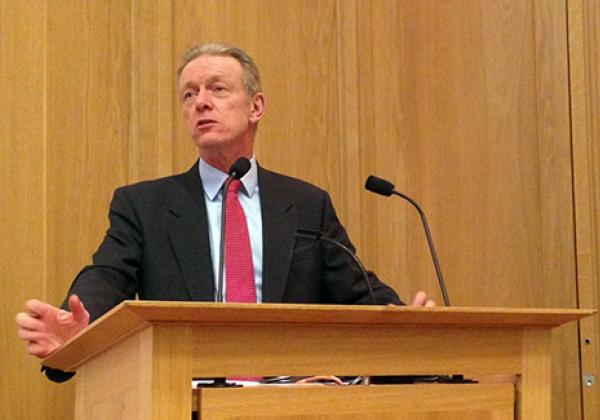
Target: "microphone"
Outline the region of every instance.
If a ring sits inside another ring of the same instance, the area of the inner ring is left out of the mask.
[[[435,249],[426,217],[422,209],[419,204],[407,195],[397,191],[392,183],[386,180],[371,175],[367,179],[365,185],[366,189],[375,193],[385,196],[397,195],[404,199],[414,206],[419,213],[425,233],[430,252],[432,257],[437,277],[445,305],[450,307],[450,302],[446,288],[439,261]]]
[[[229,170],[229,177],[232,179],[239,179],[243,177],[251,168],[251,164],[249,160],[245,157],[241,157],[235,161],[232,165]]]
[[[216,301],[219,302],[224,302],[223,289],[223,281],[225,249],[226,215],[226,197],[229,186],[233,180],[242,178],[249,170],[251,166],[250,162],[246,157],[241,157],[233,163],[228,172],[229,175],[224,184],[222,195],[221,226],[219,257],[217,294]]]
[[[329,237],[325,236],[323,232],[321,231],[306,229],[298,229],[295,236],[297,237],[315,240],[320,240],[332,244],[337,247],[340,248],[350,256],[359,268],[362,274],[367,287],[370,299],[373,305],[377,305],[367,271],[364,266],[352,250],[342,243]]]

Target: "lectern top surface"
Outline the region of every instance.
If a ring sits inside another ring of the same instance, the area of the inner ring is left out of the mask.
[[[271,327],[276,329],[282,326],[301,326],[303,330],[335,326],[369,331],[385,328],[392,337],[397,329],[414,328],[423,333],[441,328],[447,329],[523,329],[538,328],[549,329],[593,314],[596,310],[509,308],[446,307],[426,308],[422,307],[394,306],[317,305],[285,304],[251,304],[141,301],[124,301],[104,315],[42,362],[46,366],[64,369],[76,368],[92,357],[124,339],[153,326],[185,325],[194,328],[203,328],[209,326],[259,326],[262,331]]]

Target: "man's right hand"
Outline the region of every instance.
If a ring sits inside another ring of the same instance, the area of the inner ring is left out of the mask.
[[[78,296],[72,294],[68,301],[70,312],[61,309],[44,302],[34,299],[27,301],[26,306],[27,312],[18,313],[15,319],[19,327],[18,335],[27,342],[26,348],[29,353],[40,358],[47,357],[66,341],[87,327],[89,323],[89,314]]]

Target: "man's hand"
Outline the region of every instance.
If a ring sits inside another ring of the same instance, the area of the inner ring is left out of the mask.
[[[34,299],[27,301],[26,306],[27,312],[18,313],[15,319],[19,327],[18,336],[27,342],[26,348],[29,353],[40,358],[47,357],[66,341],[87,327],[89,323],[89,314],[80,299],[75,295],[71,295],[68,301],[70,312],[61,309],[44,302]]]
[[[435,301],[428,299],[427,295],[424,291],[420,291],[415,294],[415,295],[411,304],[411,306],[426,307],[435,307],[436,305]]]

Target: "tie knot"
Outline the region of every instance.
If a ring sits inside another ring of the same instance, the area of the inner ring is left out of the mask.
[[[237,194],[241,186],[241,182],[239,179],[235,179],[233,180],[232,180],[229,186],[228,192],[234,193]]]

